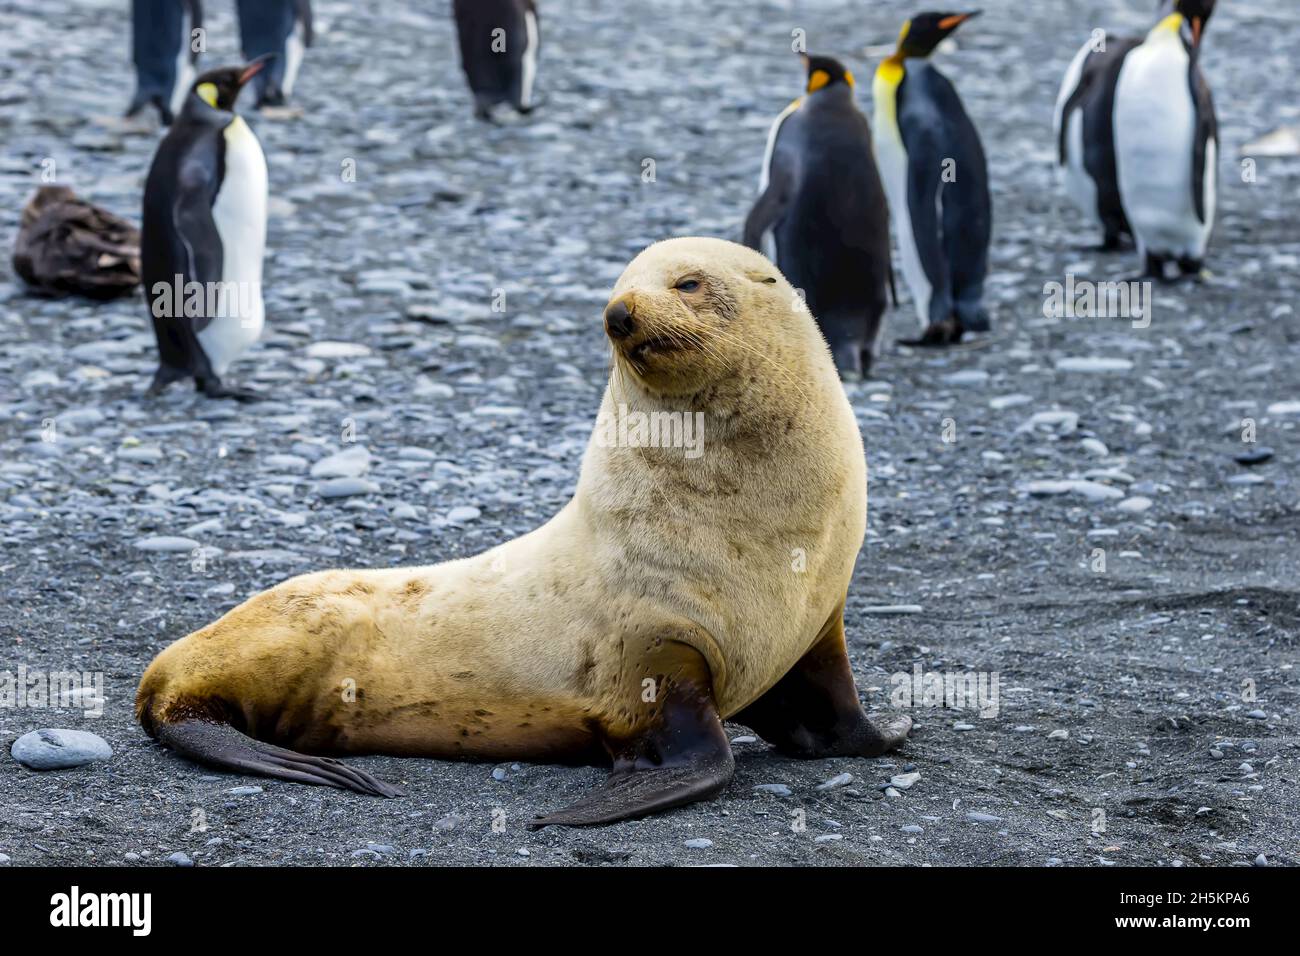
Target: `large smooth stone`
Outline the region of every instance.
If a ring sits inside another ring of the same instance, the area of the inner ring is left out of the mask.
[[[89,732],[64,729],[44,729],[30,732],[17,739],[10,750],[13,758],[27,768],[35,770],[49,770],[71,768],[111,758],[113,752],[108,743],[100,737]]]

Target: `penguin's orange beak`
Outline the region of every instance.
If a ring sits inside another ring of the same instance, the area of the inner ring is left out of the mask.
[[[961,24],[981,14],[982,10],[976,10],[965,13],[952,15],[940,20],[938,25],[940,29],[947,31],[954,29]]]
[[[1199,47],[1202,32],[1205,20],[1201,17],[1191,17],[1191,26],[1194,48]]]
[[[258,57],[248,63],[239,77],[239,84],[241,87],[245,84],[253,77],[262,71],[269,62],[277,55],[273,53],[269,53]]]

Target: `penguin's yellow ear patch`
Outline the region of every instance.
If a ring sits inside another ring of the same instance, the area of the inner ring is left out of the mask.
[[[1183,16],[1178,13],[1172,13],[1160,21],[1157,25],[1155,29],[1168,31],[1176,34],[1180,32],[1183,20]]]
[[[844,74],[844,78],[847,84],[851,87],[855,87],[856,83],[855,79],[851,71],[846,70]]]
[[[211,106],[217,108],[218,90],[215,84],[208,82],[197,85],[195,91],[199,97]]]
[[[828,71],[817,69],[809,76],[807,88],[807,92],[812,93],[824,87],[832,80]]]

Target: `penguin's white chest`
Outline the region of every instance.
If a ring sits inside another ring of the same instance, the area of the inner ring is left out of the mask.
[[[1193,159],[1196,131],[1196,112],[1189,83],[1189,58],[1176,33],[1167,31],[1135,48],[1127,57],[1119,75],[1114,108],[1114,124],[1118,183],[1123,204],[1141,249],[1162,256],[1202,258],[1214,218],[1213,178],[1217,157],[1213,142],[1207,144],[1206,183],[1195,183],[1196,190],[1205,190],[1206,220],[1203,224],[1197,217],[1193,189]]]
[[[897,90],[902,78],[884,77],[878,72],[873,85],[874,113],[872,127],[874,152],[895,230],[904,278],[911,293],[922,329],[928,325],[932,288],[922,263],[916,243],[908,199],[909,159],[897,120]]]
[[[229,364],[259,338],[264,320],[261,284],[267,217],[267,169],[263,152],[257,139],[241,118],[237,117],[224,131],[226,151],[224,176],[212,209],[214,223],[221,240],[223,256],[223,305],[212,320],[197,336],[216,373],[221,376]]]

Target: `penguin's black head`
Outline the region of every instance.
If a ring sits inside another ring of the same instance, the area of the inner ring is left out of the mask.
[[[854,75],[838,61],[829,57],[804,55],[803,59],[807,69],[807,78],[806,93],[812,93],[837,83],[843,83],[852,88],[855,84]]]
[[[1192,37],[1192,47],[1199,47],[1203,31],[1214,10],[1216,0],[1177,0],[1174,6],[1175,13],[1182,16],[1189,25]]]
[[[207,71],[198,77],[192,87],[192,92],[211,107],[226,111],[233,111],[235,104],[244,85],[265,67],[272,55],[255,58],[243,67],[226,67]]]
[[[900,35],[897,55],[902,58],[912,57],[925,58],[949,35],[964,22],[978,15],[982,11],[976,10],[964,13],[927,12],[918,14],[904,24]]]

